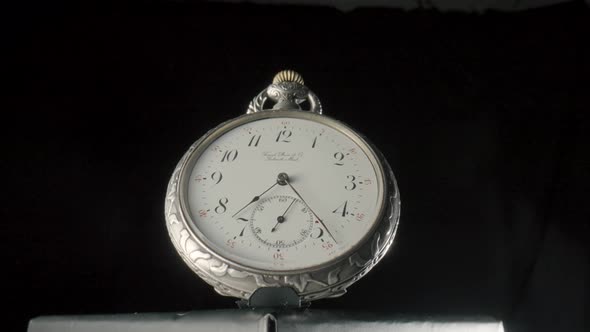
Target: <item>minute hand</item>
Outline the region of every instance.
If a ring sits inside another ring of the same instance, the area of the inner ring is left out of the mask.
[[[326,226],[322,220],[313,210],[306,202],[303,198],[298,192],[290,183],[287,179],[286,183],[295,193],[301,200],[309,209],[316,218],[322,225],[327,232],[334,241],[337,245],[338,243],[334,237]]]

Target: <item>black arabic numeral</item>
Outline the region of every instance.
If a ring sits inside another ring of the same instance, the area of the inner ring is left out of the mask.
[[[238,151],[235,149],[231,150],[226,150],[221,160],[221,162],[227,161],[230,162],[234,161],[237,157],[238,155]]]
[[[218,200],[219,204],[214,210],[216,213],[221,214],[226,212],[227,210],[226,204],[228,203],[228,199],[225,197],[222,198]]]
[[[336,162],[333,164],[339,166],[343,166],[342,160],[343,160],[345,156],[344,155],[342,152],[336,152],[334,155],[335,160],[336,158]]]
[[[211,178],[214,182],[215,180],[215,184],[219,184],[223,178],[223,176],[221,172],[217,171],[211,174]]]
[[[276,142],[283,142],[287,143],[290,142],[289,138],[291,137],[292,133],[290,130],[283,130],[279,132],[276,139]]]
[[[246,224],[242,229],[240,233],[239,234],[239,235],[241,238],[244,234],[244,232],[248,225]],[[243,222],[247,222],[249,220],[245,218],[238,218],[236,219]]]
[[[348,175],[347,178],[350,182],[349,183],[345,185],[345,189],[350,191],[354,190],[357,186],[356,182],[355,184],[356,177],[352,175]]]
[[[318,239],[322,237],[324,233],[323,229],[319,228],[315,228],[310,234],[310,237],[314,239]],[[319,230],[319,232],[317,232],[317,237],[316,235],[316,231],[314,230]]]
[[[260,141],[261,137],[261,135],[253,135],[250,140],[248,144],[249,148],[251,146],[257,147]]]
[[[333,213],[341,214],[342,217],[344,217],[348,214],[347,209],[347,201],[346,201],[333,211]],[[342,207],[342,211],[338,211],[341,209]]]

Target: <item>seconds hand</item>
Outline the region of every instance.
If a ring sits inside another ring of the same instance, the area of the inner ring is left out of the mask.
[[[279,183],[281,183],[281,181],[289,186],[301,200],[309,209],[316,218],[321,224],[336,244],[338,243],[334,237],[328,229],[322,220],[311,208],[305,201],[303,198],[297,191],[290,183],[288,175],[286,173],[283,173],[279,174]]]
[[[277,217],[277,222],[275,226],[271,229],[271,232],[275,232],[277,227],[280,223],[282,223],[286,220],[285,217],[286,214],[293,204],[295,203],[295,199],[294,198],[282,215]]]

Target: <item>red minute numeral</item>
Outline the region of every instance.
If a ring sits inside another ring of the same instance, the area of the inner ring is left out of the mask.
[[[365,215],[364,213],[357,213],[356,216],[356,220],[358,221],[362,221],[364,219]]]
[[[229,238],[226,242],[226,246],[227,244],[230,248],[234,248],[236,243],[234,240],[230,239]]]
[[[207,217],[207,210],[202,209],[200,210],[199,211],[199,216],[203,218],[206,217]]]

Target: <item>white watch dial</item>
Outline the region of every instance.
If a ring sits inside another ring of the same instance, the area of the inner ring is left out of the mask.
[[[225,259],[252,269],[272,271],[287,271],[307,269],[341,257],[355,247],[372,229],[377,220],[383,197],[383,182],[375,156],[371,155],[370,149],[357,137],[353,139],[343,132],[323,123],[305,119],[283,117],[257,120],[234,128],[221,135],[204,149],[189,172],[186,202],[194,232],[214,251]],[[285,181],[276,181],[282,172]]]

